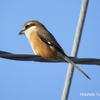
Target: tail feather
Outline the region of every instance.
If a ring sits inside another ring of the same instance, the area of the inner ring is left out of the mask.
[[[59,54],[63,59],[71,64],[80,71],[83,75],[89,79],[91,78],[83,71],[70,59],[67,55],[64,55],[60,53]]]

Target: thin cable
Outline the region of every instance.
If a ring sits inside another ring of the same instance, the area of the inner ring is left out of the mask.
[[[77,27],[76,32],[76,33],[73,45],[71,56],[77,56],[79,46],[82,32],[83,27],[86,13],[88,5],[88,1],[90,0],[83,0],[82,4],[79,18]],[[68,70],[66,78],[64,87],[62,96],[61,100],[68,100],[68,97],[70,88],[73,75],[74,67],[70,64],[69,63]]]
[[[42,62],[46,62],[51,63],[49,62],[53,63],[57,63],[66,62],[65,60],[53,61],[48,61],[45,59],[44,59],[40,56],[32,54],[16,54],[9,52],[5,51],[1,51],[0,49],[0,58],[9,59],[9,60],[22,61],[26,61],[24,62],[29,61]],[[74,63],[79,64],[84,64],[87,65],[85,64],[92,65],[100,65],[100,59],[98,58],[80,58],[68,56]]]

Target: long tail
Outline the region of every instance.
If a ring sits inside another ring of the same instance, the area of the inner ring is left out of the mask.
[[[83,75],[89,79],[91,78],[83,71],[70,59],[69,60],[68,56],[61,53],[58,54],[63,58],[63,59],[71,64],[80,71]]]

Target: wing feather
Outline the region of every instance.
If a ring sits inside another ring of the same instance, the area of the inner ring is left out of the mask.
[[[44,27],[45,29],[43,31],[43,29],[39,32],[37,32],[37,34],[42,41],[49,45],[54,47],[56,49],[61,52],[65,55],[64,51],[57,41],[51,33]]]

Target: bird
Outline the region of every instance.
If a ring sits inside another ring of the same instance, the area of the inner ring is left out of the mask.
[[[67,56],[62,48],[55,38],[42,23],[36,20],[31,20],[27,22],[22,26],[21,32],[20,30],[19,35],[25,34],[28,39],[29,42],[33,51],[34,51],[34,54],[40,56],[46,60],[49,61],[56,61],[63,60],[69,63],[75,67],[77,69],[85,76],[89,79],[91,78],[75,64],[71,59]]]

